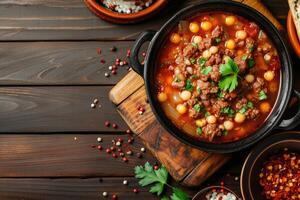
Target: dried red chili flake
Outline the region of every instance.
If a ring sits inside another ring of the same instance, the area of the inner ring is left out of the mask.
[[[109,121],[105,121],[104,125],[107,127],[111,126],[110,125],[110,122]]]
[[[97,48],[97,54],[99,54],[100,55],[102,51],[101,50],[100,48]]]
[[[103,59],[100,60],[100,62],[103,64],[107,62]]]
[[[259,183],[263,188],[264,196],[268,199],[277,200],[281,200],[300,199],[300,154],[291,152],[286,150],[281,153],[270,157],[268,161],[264,163],[259,176],[260,180]]]
[[[112,127],[116,129],[117,127],[118,129],[118,125],[114,123],[113,122]]]

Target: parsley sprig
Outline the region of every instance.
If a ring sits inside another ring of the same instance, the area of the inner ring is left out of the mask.
[[[135,177],[139,179],[139,184],[143,187],[152,185],[149,191],[150,192],[159,196],[163,193],[165,185],[171,188],[173,193],[170,197],[164,196],[160,199],[163,200],[189,200],[189,198],[187,194],[183,191],[175,187],[173,187],[167,183],[168,177],[168,173],[165,167],[163,165],[160,169],[154,170],[152,165],[148,162],[146,162],[144,166],[136,166],[135,169]]]
[[[232,92],[238,85],[238,76],[239,70],[238,66],[232,59],[228,59],[227,63],[221,65],[219,70],[222,76],[222,78],[219,82],[219,88],[223,90],[223,91],[227,91]]]

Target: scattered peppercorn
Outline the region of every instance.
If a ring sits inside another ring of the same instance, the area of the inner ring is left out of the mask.
[[[114,123],[112,125],[113,128],[117,129],[118,127],[118,125]]]
[[[106,127],[109,127],[110,126],[110,122],[109,121],[105,121],[105,123],[104,123]]]
[[[107,73],[103,74],[106,76],[104,77],[108,77],[111,76]]]
[[[111,152],[112,151],[108,148],[107,150],[106,148],[106,153],[110,154]]]
[[[102,146],[100,145],[98,145],[97,148],[98,150],[102,150]]]
[[[133,191],[134,193],[138,193],[140,191],[136,188],[134,188]]]
[[[136,155],[138,158],[142,158],[143,157],[141,153],[137,153]]]
[[[119,197],[115,194],[113,194],[112,197],[113,200],[117,200],[118,198]]]
[[[125,157],[122,158],[123,162],[128,162],[128,159]]]
[[[110,48],[110,51],[115,52],[117,51],[117,47],[114,46]]]
[[[103,65],[106,61],[104,59],[101,59],[100,61]]]

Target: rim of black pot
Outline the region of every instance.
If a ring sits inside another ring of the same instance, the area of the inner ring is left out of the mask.
[[[293,82],[292,71],[292,65],[288,50],[279,32],[269,20],[253,8],[238,2],[222,0],[210,0],[212,1],[198,3],[183,9],[177,13],[169,20],[164,24],[151,41],[148,48],[145,64],[144,75],[147,95],[153,112],[155,114],[156,118],[168,132],[181,141],[187,144],[200,149],[211,152],[225,153],[229,153],[241,150],[252,145],[264,137],[273,129],[278,125],[288,104],[289,99],[291,95]],[[157,65],[155,57],[156,58],[161,47],[170,31],[177,25],[179,21],[196,15],[200,12],[215,12],[213,11],[229,12],[239,15],[256,22],[267,34],[273,43],[279,53],[280,61],[281,62],[280,83],[278,95],[272,111],[264,123],[259,129],[248,136],[239,140],[225,143],[211,143],[199,140],[194,137],[190,136],[182,130],[176,127],[168,117],[164,113],[156,97],[155,90],[155,83],[153,79],[155,76],[155,69]]]

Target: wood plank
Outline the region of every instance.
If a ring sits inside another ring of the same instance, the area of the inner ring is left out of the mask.
[[[115,107],[108,99],[108,93],[111,87],[105,86],[96,86],[82,87],[84,86],[46,87],[41,86],[39,87],[0,87],[0,132],[5,133],[9,133],[20,132],[24,133],[41,132],[69,132],[92,131],[108,131],[117,132],[126,130],[127,126],[123,121],[116,111]],[[106,120],[118,124],[119,128],[118,129],[108,128],[103,125]],[[90,107],[93,99],[97,97],[102,107],[93,109]]]
[[[122,185],[123,178],[103,178],[101,183],[98,178],[90,178],[88,179],[0,179],[0,199],[19,200],[41,200],[39,199],[48,200],[63,200],[67,199],[80,200],[111,199],[111,195],[115,193],[118,195],[119,199],[125,200],[140,199],[154,200],[159,199],[150,193],[145,189],[143,189],[137,194],[133,193],[132,189],[137,186],[137,181],[133,178],[127,178],[130,185],[128,186]],[[103,191],[109,192],[109,197],[106,198],[101,195]]]
[[[117,83],[127,72],[127,66],[119,67],[116,75],[111,75],[108,79],[103,75],[107,72],[110,72],[108,68],[111,65],[115,63],[115,59],[119,58],[123,60],[127,60],[126,56],[127,50],[131,48],[133,42],[99,42],[95,41],[93,42],[6,42],[0,43],[0,85],[89,85],[102,84],[109,85]],[[117,46],[117,52],[111,52],[110,47]],[[101,54],[97,54],[97,49],[101,49]],[[100,63],[103,58],[106,63]]]
[[[163,10],[161,14],[155,18],[133,26],[131,25],[116,25],[105,22],[92,14],[85,6],[82,0],[73,0],[69,1],[59,0],[52,1],[48,0],[25,0],[21,1],[13,0],[5,0],[0,2],[0,40],[86,40],[114,40],[135,39],[140,32],[146,29],[152,29],[156,30],[169,18],[182,7],[195,3],[197,0],[178,1],[171,6],[177,5],[174,7],[168,6],[169,9]],[[285,21],[287,10],[286,2],[282,2],[281,0],[264,0],[263,2],[267,4],[273,14],[279,18],[282,23]]]
[[[144,164],[147,160],[153,164],[157,161],[151,156],[150,151],[143,152],[143,158],[137,158],[136,153],[140,152],[140,148],[144,146],[137,137],[133,144],[128,146],[127,143],[128,136],[124,134],[104,134],[106,133],[93,134],[71,133],[73,134],[58,134],[54,135],[48,134],[43,135],[33,134],[28,135],[12,134],[13,135],[4,134],[0,135],[0,158],[1,162],[0,169],[0,178],[9,177],[95,177],[99,176],[104,177],[112,176],[116,177],[123,176],[132,176],[133,172],[134,166]],[[130,160],[126,163],[122,162],[120,157],[116,159],[112,157],[112,154],[107,154],[104,150],[112,145],[112,139],[122,138],[125,141],[123,147],[124,151],[132,150],[134,154],[126,157]],[[104,148],[101,152],[96,148],[91,147],[98,144],[96,138],[100,136],[103,141],[99,144]],[[75,136],[77,139],[73,140]]]

